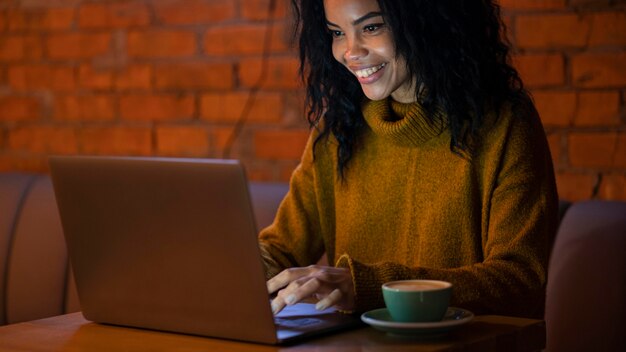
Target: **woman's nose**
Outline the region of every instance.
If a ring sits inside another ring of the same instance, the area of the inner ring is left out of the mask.
[[[344,54],[344,59],[351,61],[359,59],[366,55],[367,51],[358,37],[356,37],[347,39],[347,45],[346,50]]]

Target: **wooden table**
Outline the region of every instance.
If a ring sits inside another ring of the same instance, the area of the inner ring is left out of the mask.
[[[109,352],[122,351],[311,351],[319,352],[328,351],[468,351],[539,351],[545,347],[546,339],[545,322],[537,320],[499,316],[478,316],[472,321],[446,336],[435,339],[419,339],[389,335],[368,326],[308,340],[292,346],[271,346],[129,328],[97,324],[85,320],[80,312],[55,317],[0,327],[0,351],[105,351]]]

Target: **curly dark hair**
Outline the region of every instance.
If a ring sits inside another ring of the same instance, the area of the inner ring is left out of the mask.
[[[408,72],[425,90],[416,92],[416,97],[432,119],[442,118],[435,111],[442,110],[451,135],[450,148],[452,152],[471,151],[477,141],[478,131],[488,110],[499,111],[503,102],[529,97],[518,74],[510,62],[510,45],[506,38],[498,4],[491,0],[377,0],[386,24],[391,30],[395,42],[396,54],[406,58]],[[352,156],[365,123],[360,107],[365,96],[356,78],[340,63],[335,60],[332,53],[332,37],[327,28],[323,0],[292,0],[299,43],[300,75],[306,85],[307,118],[312,127],[317,127],[322,116],[324,121],[322,129],[315,143],[332,133],[337,141],[338,170],[341,177]]]

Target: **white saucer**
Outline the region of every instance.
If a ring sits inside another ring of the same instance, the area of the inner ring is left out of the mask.
[[[459,326],[469,322],[474,318],[474,314],[470,311],[459,308],[449,307],[442,321],[436,322],[398,322],[393,320],[386,308],[377,309],[366,312],[361,315],[361,320],[366,323],[379,330],[394,334],[407,335],[424,335],[441,334],[446,333]]]

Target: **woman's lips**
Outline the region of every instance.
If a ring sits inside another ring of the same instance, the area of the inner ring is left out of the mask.
[[[353,71],[356,76],[358,80],[361,84],[370,84],[376,81],[382,76],[386,63],[384,63],[377,66],[370,67]]]

